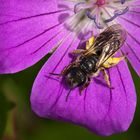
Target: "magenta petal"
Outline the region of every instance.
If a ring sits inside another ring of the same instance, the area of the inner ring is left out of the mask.
[[[139,8],[138,5],[140,5],[140,1],[138,0],[133,0],[132,3],[133,1],[132,5],[137,6],[135,7]]]
[[[56,46],[60,40],[61,40],[68,34],[62,23],[64,20],[64,18],[68,17],[69,15],[68,11],[63,9],[58,9],[57,1],[55,0],[40,1],[40,0],[5,0],[6,1],[0,0],[0,33],[1,31],[0,38],[0,73],[12,73],[20,71],[32,65],[38,61],[49,52],[52,48]],[[62,16],[63,15],[63,20],[62,18],[61,20]]]
[[[50,73],[60,73],[65,66],[69,64],[71,59],[67,53],[76,48],[78,42],[77,40],[71,44],[72,39],[69,38],[63,45],[62,47],[57,50],[44,66],[40,72],[36,79],[32,90],[31,99],[30,98],[33,111],[38,115],[42,117],[72,122],[79,125],[86,127],[97,134],[102,135],[109,135],[127,130],[131,123],[134,115],[136,103],[136,96],[132,78],[131,77],[129,70],[126,63],[122,62],[118,65],[110,69],[109,72],[111,83],[114,88],[112,90],[107,87],[105,82],[102,76],[93,79],[88,88],[83,92],[81,96],[79,94],[79,89],[77,88],[71,91],[70,95],[66,103],[66,97],[69,91],[61,81],[62,79],[49,74]],[[69,51],[69,45],[71,46]]]
[[[119,18],[119,23],[125,28],[128,33],[127,39],[123,48],[124,49],[122,49],[127,56],[130,62],[140,77],[140,54],[139,56],[140,52],[140,34],[139,36],[140,30],[140,7],[139,9],[135,8],[129,10],[131,11],[129,12],[123,16]]]

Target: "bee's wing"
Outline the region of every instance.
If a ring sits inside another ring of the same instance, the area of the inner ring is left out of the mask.
[[[121,47],[124,43],[124,42],[126,39],[126,32],[119,24],[115,24],[108,28],[102,33],[101,34],[99,37],[103,34],[104,36],[103,42],[101,48],[100,46],[101,50],[101,53],[99,59],[99,60],[96,66],[99,67],[109,58],[117,52]],[[98,51],[98,44],[96,48],[97,48]]]
[[[97,68],[101,66],[107,59],[108,61],[108,57],[109,59],[112,55],[116,54],[115,53],[119,48],[119,46],[116,50],[113,46],[111,48],[110,44],[106,44],[106,46],[104,46],[104,47],[98,61],[96,65]]]
[[[100,36],[97,36],[93,45],[87,50],[86,54],[96,53],[100,53],[101,50],[104,54],[106,52],[105,48],[108,46],[108,42],[109,43],[113,42],[112,43],[116,40],[114,39],[119,40],[120,40],[120,45],[117,47],[121,47],[121,43],[122,45],[126,38],[126,32],[122,27],[120,24],[115,24],[107,28],[100,34],[98,35]],[[112,46],[110,47],[113,47],[113,43]],[[104,52],[102,51],[103,49],[104,51]],[[112,51],[113,53],[113,50]]]

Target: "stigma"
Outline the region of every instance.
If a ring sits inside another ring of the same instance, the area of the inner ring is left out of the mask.
[[[95,4],[99,6],[101,6],[105,4],[105,0],[97,0]]]

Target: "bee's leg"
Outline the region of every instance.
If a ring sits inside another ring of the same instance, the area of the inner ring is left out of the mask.
[[[50,73],[48,74],[56,76],[61,77],[63,75],[60,73]]]
[[[61,75],[65,75],[70,68],[71,67],[76,64],[75,63],[74,61],[72,64],[71,62],[68,66],[64,67],[65,68],[61,71]]]
[[[82,49],[75,49],[77,50],[72,50],[74,51],[70,52],[70,54],[75,55],[80,55],[86,52],[86,50]]]
[[[69,68],[71,66],[68,66],[64,67],[64,69],[60,72],[62,73],[50,73],[48,74],[56,76],[60,77],[64,75]]]
[[[76,63],[73,63],[69,64],[69,65],[64,67],[64,69],[60,72],[62,73],[57,74],[59,73],[48,73],[51,75],[57,76],[61,77],[61,76],[65,75],[65,74],[69,69],[69,68],[75,64]]]
[[[103,63],[103,67],[105,68],[109,68],[115,66],[116,65],[121,61],[125,59],[125,56],[120,56],[122,57],[111,57],[106,61]]]
[[[104,79],[106,82],[109,88],[112,88],[109,78],[109,74],[108,76],[106,69],[105,71],[105,68],[101,68],[101,70],[103,73]]]
[[[126,52],[128,53],[124,53],[121,49],[120,52],[122,56],[123,58],[124,56],[124,59],[127,63],[128,61],[126,56],[130,53]]]
[[[125,59],[125,56],[120,56],[122,57],[111,57],[106,61],[103,63],[101,70],[103,72],[104,78],[109,88],[114,88],[110,86],[112,85],[111,84],[109,79],[109,75],[107,73],[106,68],[108,68],[112,67],[116,65],[121,61]]]
[[[80,95],[81,95],[83,90],[88,87],[88,84],[89,86],[91,79],[90,81],[90,77],[88,77],[86,82],[85,83],[80,89],[79,92],[80,90]]]
[[[87,50],[93,45],[95,40],[94,36],[93,36],[90,38],[89,39],[86,43],[86,50]]]
[[[93,36],[86,42],[86,46],[85,49],[77,49],[71,52],[71,54],[76,55],[80,55],[86,52],[87,52],[88,49],[94,44],[94,40],[95,40]]]
[[[61,72],[61,75],[65,75],[65,74],[71,66],[71,64],[65,67],[64,68]]]

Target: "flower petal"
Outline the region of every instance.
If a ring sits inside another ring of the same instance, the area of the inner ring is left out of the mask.
[[[58,8],[57,1],[55,0],[39,1],[41,0],[29,0],[31,1],[25,0],[4,0],[6,1],[0,0],[0,33],[1,31],[0,38],[0,73],[12,73],[20,71],[32,65],[38,61],[44,56],[54,47],[59,44],[57,43],[62,40],[67,33],[66,29],[62,30],[63,26],[63,22],[70,14],[71,13],[67,9],[62,7]]]
[[[140,77],[140,54],[139,56],[140,52],[140,35],[139,37],[140,29],[140,19],[139,21],[140,15],[140,7],[139,9],[135,8],[131,9],[130,10],[127,14],[126,14],[123,16],[119,18],[119,23],[125,28],[128,33],[127,39],[125,44],[122,50],[124,51],[124,52],[127,56],[130,62]]]
[[[84,126],[91,130],[97,134],[102,135],[109,135],[127,130],[130,125],[134,115],[136,103],[136,96],[132,78],[131,77],[129,70],[126,63],[122,62],[115,67],[109,69],[109,72],[111,83],[114,88],[115,89],[111,89],[107,87],[103,79],[102,75],[93,79],[93,80],[88,87],[82,94],[80,97],[79,93],[79,89],[77,88],[73,90],[67,89],[64,84],[59,77],[52,76],[48,73],[59,73],[63,70],[66,65],[70,64],[71,59],[66,51],[71,51],[76,48],[77,44],[77,40],[71,44],[71,39],[67,39],[62,48],[60,48],[55,52],[44,66],[40,72],[36,79],[32,90],[31,99],[30,98],[33,111],[38,115],[42,117],[60,120],[71,122]],[[70,90],[70,94],[67,101],[65,100],[68,94]],[[70,50],[68,50],[68,45],[71,45]]]

